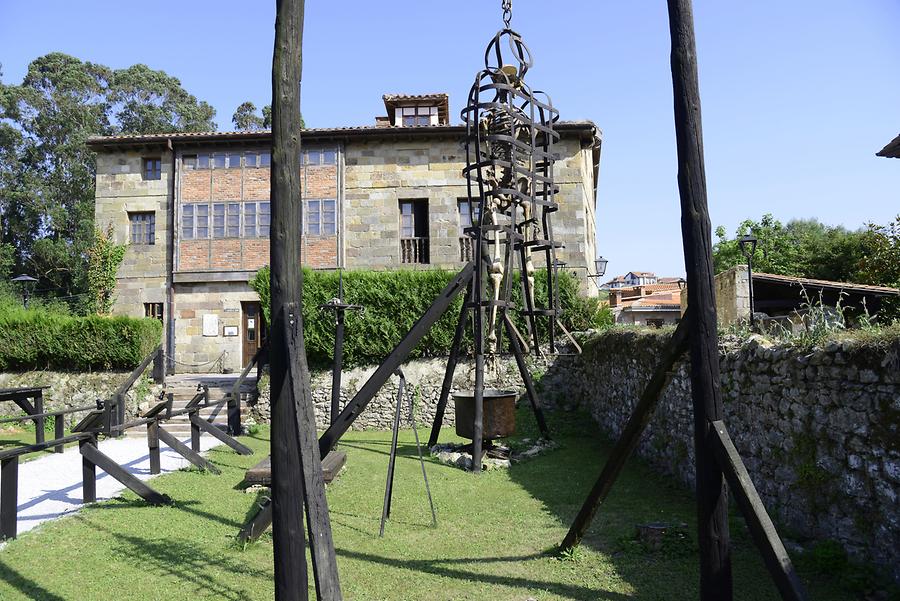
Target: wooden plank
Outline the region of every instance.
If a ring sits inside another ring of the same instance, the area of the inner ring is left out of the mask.
[[[134,492],[152,505],[163,505],[171,503],[171,499],[166,495],[159,493],[121,467],[120,465],[100,451],[93,442],[89,441],[79,447],[83,457]]]
[[[728,526],[728,500],[725,479],[710,449],[710,423],[724,416],[719,380],[719,363],[711,231],[707,202],[696,48],[691,0],[667,0],[671,40],[671,58],[682,233],[687,279],[688,303],[691,313],[690,357],[694,421],[696,490],[698,513],[698,539],[700,550],[700,601],[731,601],[733,593],[730,540]]]
[[[315,410],[302,335],[302,320],[297,319],[295,331],[286,330],[284,334],[288,351],[289,367],[289,382],[291,386],[291,395],[294,401],[296,426],[299,439],[300,459],[312,562],[317,597],[321,600],[338,601],[342,599],[328,506],[321,466],[322,462],[316,428]],[[299,306],[287,305],[285,311],[293,311],[299,318]]]
[[[238,540],[242,543],[251,542],[257,540],[262,533],[272,524],[272,505],[271,500],[266,500],[260,505],[256,514],[245,525],[238,534]]]
[[[690,318],[686,315],[676,328],[671,339],[666,343],[660,362],[652,375],[622,432],[612,450],[600,475],[572,524],[560,547],[560,551],[567,551],[578,545],[592,522],[600,506],[605,500],[629,457],[637,446],[641,436],[650,420],[669,380],[669,374],[675,364],[687,351],[689,329],[688,322]]]
[[[256,465],[246,471],[243,483],[245,485],[271,486],[271,458],[267,457]],[[322,466],[323,478],[326,484],[331,483],[346,463],[346,453],[339,451],[331,451],[322,461]]]
[[[11,539],[16,538],[17,532],[18,456],[11,456],[0,461],[0,539]]]
[[[254,451],[242,444],[220,429],[215,425],[208,422],[195,414],[190,414],[190,420],[192,425],[216,438],[228,446],[240,455],[252,455]]]
[[[160,449],[159,445],[160,441],[159,431],[160,429],[158,419],[147,424],[147,434],[149,451],[150,469],[150,473],[154,475],[159,474],[161,470],[160,459]]]
[[[276,0],[275,38],[272,71],[272,123],[270,260],[271,264],[271,313],[273,321],[270,331],[270,368],[273,547],[275,601],[305,601],[308,597],[308,581],[303,506],[304,493],[296,410],[291,394],[290,369],[286,337],[291,325],[285,322],[285,307],[292,303],[300,308],[302,282],[300,233],[303,227],[300,180],[301,167],[300,90],[302,75],[301,51],[304,10],[304,0]]]
[[[64,438],[65,434],[64,425],[64,416],[61,414],[59,414],[54,417],[54,438],[58,440]],[[54,453],[60,454],[64,452],[64,445],[60,444],[54,447]]]
[[[73,442],[82,440],[90,437],[90,433],[76,433],[62,438],[46,441],[40,444],[35,444],[9,449],[4,451],[0,451],[0,460],[15,456],[20,456],[29,453],[45,450],[48,448],[67,444]]]
[[[740,456],[730,437],[723,421],[716,421],[711,425],[714,434],[712,448],[729,484],[732,493],[745,519],[753,539],[757,546],[781,596],[786,601],[804,601],[808,598],[805,589],[752,481]]]
[[[96,466],[92,460],[82,452],[82,466],[83,494],[82,503],[91,503],[96,501]],[[86,447],[96,443],[96,437],[82,439],[79,442],[80,451]]]
[[[428,443],[429,448],[437,444],[452,385],[456,367],[458,362],[461,346],[465,331],[468,308],[465,301],[471,296],[471,281],[464,300],[461,306],[453,339],[451,345],[440,394]]]
[[[194,451],[161,426],[157,426],[157,434],[159,439],[194,465],[199,468],[218,475],[222,472],[212,463]]]

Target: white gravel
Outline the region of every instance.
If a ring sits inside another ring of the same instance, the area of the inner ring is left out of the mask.
[[[82,463],[78,447],[66,448],[64,453],[50,455],[19,464],[18,485],[18,509],[17,532],[20,535],[47,521],[78,510],[83,506]],[[148,449],[146,439],[127,438],[107,439],[99,442],[99,449],[141,480],[151,480]],[[97,467],[96,493],[98,501],[107,500],[119,495],[126,487]],[[162,474],[178,470],[190,465],[188,461],[160,442],[160,461]],[[207,434],[201,437],[201,450],[205,451],[222,443]],[[190,436],[181,439],[189,445]]]

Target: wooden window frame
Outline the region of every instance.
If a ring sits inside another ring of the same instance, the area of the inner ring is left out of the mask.
[[[146,181],[161,180],[162,169],[161,171],[162,164],[161,157],[142,157],[141,161],[142,169],[142,179]]]
[[[128,211],[129,227],[129,240],[131,245],[140,246],[146,246],[155,245],[155,211]]]

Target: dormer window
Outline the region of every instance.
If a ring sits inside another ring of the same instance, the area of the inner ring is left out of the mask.
[[[438,110],[436,106],[413,106],[409,107],[396,108],[396,123],[402,123],[403,127],[414,126],[418,126],[437,125],[437,120]]]

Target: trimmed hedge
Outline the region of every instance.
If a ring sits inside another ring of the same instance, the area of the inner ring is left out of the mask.
[[[99,316],[75,317],[34,310],[0,308],[0,371],[55,370],[83,371],[88,370],[133,369],[161,342],[162,325],[158,320]]]
[[[346,314],[344,350],[344,362],[349,365],[377,364],[389,353],[427,309],[456,274],[448,271],[429,270],[365,271],[343,271],[344,302],[365,306],[365,311],[351,311]],[[338,272],[304,269],[303,300],[304,340],[310,366],[327,367],[333,360],[334,336],[334,313],[317,309],[338,293]],[[598,327],[612,322],[608,309],[601,308],[598,301],[580,296],[576,279],[569,274],[561,274],[560,285],[564,324],[572,331]],[[410,358],[448,355],[462,299],[462,293],[411,353]],[[266,318],[270,323],[270,271],[264,266],[249,283],[259,295]],[[539,303],[547,297],[545,281],[539,271],[535,288]],[[524,333],[524,319],[516,312],[513,319]],[[519,301],[519,286],[514,286],[514,300]]]

